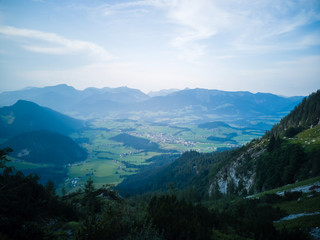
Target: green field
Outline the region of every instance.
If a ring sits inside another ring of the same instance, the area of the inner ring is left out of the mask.
[[[81,163],[74,164],[69,167],[69,177],[65,184],[66,189],[70,191],[83,186],[89,177],[93,179],[97,187],[106,184],[117,184],[121,182],[125,176],[133,174],[140,170],[136,166],[149,164],[146,160],[154,156],[164,154],[160,152],[149,152],[144,149],[136,149],[111,139],[116,136],[124,133],[136,137],[145,139],[158,144],[160,149],[169,151],[184,152],[188,150],[196,150],[200,152],[211,152],[215,151],[219,148],[230,148],[240,146],[262,135],[262,131],[253,130],[251,131],[232,128],[221,127],[213,129],[198,128],[196,124],[190,124],[172,125],[124,119],[115,120],[105,119],[97,119],[91,123],[91,128],[71,135],[74,140],[79,142],[88,151],[89,155],[87,160]],[[206,138],[213,136],[223,138],[228,136],[228,134],[234,134],[233,140],[238,144],[231,144],[220,142],[211,141]]]
[[[320,125],[316,126],[316,127],[305,130],[298,134],[295,138],[289,140],[292,141],[290,142],[301,144],[306,150],[307,151],[312,151],[312,149],[319,149],[320,147]]]
[[[11,167],[15,167],[13,168],[18,171],[23,170],[30,170],[34,169],[34,170],[42,168],[49,168],[54,166],[50,164],[40,163],[34,163],[22,161],[11,158],[10,159],[11,161],[7,163],[7,166]]]

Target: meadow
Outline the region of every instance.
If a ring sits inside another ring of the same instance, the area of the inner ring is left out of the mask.
[[[201,152],[211,152],[228,148],[232,148],[240,146],[263,134],[263,130],[246,129],[223,127],[219,127],[212,129],[200,128],[195,124],[187,124],[175,125],[142,121],[138,120],[120,119],[116,120],[108,119],[96,119],[90,123],[90,128],[74,133],[70,137],[72,138],[88,151],[89,155],[85,161],[68,166],[68,177],[64,183],[59,186],[60,189],[64,186],[67,191],[73,191],[84,186],[88,179],[92,178],[97,188],[106,184],[118,185],[127,176],[139,172],[139,168],[144,165],[153,163],[147,160],[157,155],[166,154],[182,153],[189,150],[195,150]],[[137,149],[129,144],[114,140],[117,135],[126,134],[134,137],[138,140],[157,144],[160,149]],[[231,136],[233,143],[222,141],[212,141],[207,138],[213,136],[222,139],[227,138]]]

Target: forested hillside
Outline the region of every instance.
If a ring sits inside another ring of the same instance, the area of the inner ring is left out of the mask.
[[[39,130],[20,134],[11,138],[7,141],[0,145],[0,149],[1,148],[9,147],[14,149],[14,152],[9,155],[22,161],[26,161],[34,163],[41,163],[52,164],[56,166],[62,166],[67,164],[81,161],[85,160],[87,156],[87,152],[69,137],[63,135],[56,132],[44,130]]]
[[[186,152],[172,163],[163,167],[150,170],[142,171],[141,173],[127,177],[117,188],[119,188],[121,193],[133,195],[138,193],[141,194],[146,192],[161,191],[165,191],[171,188],[184,189],[196,187],[196,190],[194,189],[195,194],[200,196],[200,192],[202,195],[206,194],[206,188],[209,178],[209,171],[211,167],[227,158],[233,151],[227,151],[215,153],[202,154],[195,151]]]
[[[131,194],[152,191],[164,190],[170,184],[178,189],[182,190],[192,187],[201,197],[210,198],[220,196],[220,194],[237,194],[242,196],[288,184],[315,176],[319,176],[320,172],[320,126],[318,125],[320,117],[320,90],[306,98],[286,117],[278,124],[273,127],[271,131],[266,133],[261,139],[256,139],[242,147],[228,152],[209,154],[203,154],[192,151],[186,153],[170,165],[155,170],[151,173],[143,173],[128,177],[119,187],[125,192]],[[290,140],[286,137],[291,128],[301,129],[294,134],[290,132]],[[211,127],[212,124],[205,124],[200,127]],[[219,123],[214,123],[214,126]]]
[[[292,183],[304,179],[320,175],[320,124],[320,89],[318,91],[303,99],[303,101],[297,106],[285,117],[268,132],[265,136],[268,140],[267,150],[258,161],[256,173],[256,189],[260,191],[265,189],[269,189]]]
[[[81,147],[69,137],[56,132],[44,130],[37,131],[33,131],[19,134],[9,139],[0,145],[0,149],[9,147],[15,150],[9,154],[12,160],[9,166],[15,166],[25,174],[36,173],[40,176],[40,183],[45,184],[48,180],[52,180],[57,186],[63,182],[67,176],[67,165],[83,161],[87,158],[88,154],[86,150]]]
[[[289,137],[293,137],[300,132],[306,129],[311,128],[317,126],[320,122],[320,89],[318,91],[303,99],[301,103],[294,108],[289,114],[280,121],[280,123],[275,125],[271,130],[269,136],[273,135],[277,135]]]

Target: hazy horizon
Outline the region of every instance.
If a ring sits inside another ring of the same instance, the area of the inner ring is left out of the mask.
[[[171,91],[173,92],[178,91],[189,90],[200,89],[213,90],[225,92],[248,92],[254,94],[260,93],[273,94],[278,96],[287,97],[293,97],[308,96],[306,95],[286,95],[278,94],[271,92],[260,92],[262,91],[256,92],[245,90],[237,90],[231,91],[218,89],[198,88],[189,88],[187,87],[183,89],[171,88],[155,90],[148,91],[144,91],[140,89],[136,88],[132,88],[127,86],[120,86],[112,87],[108,86],[100,87],[94,87],[78,88],[74,86],[65,83],[61,83],[61,84],[54,85],[40,86],[41,87],[33,86],[29,86],[14,90],[0,91],[0,94],[6,92],[10,92],[28,90],[28,89],[37,88],[54,87],[60,85],[66,85],[75,89],[79,91],[81,91],[92,88],[100,89],[107,88],[115,89],[118,88],[126,88],[138,90],[147,95],[151,95],[154,93],[158,93],[162,91]],[[315,89],[315,90],[311,92],[315,92],[319,89]]]

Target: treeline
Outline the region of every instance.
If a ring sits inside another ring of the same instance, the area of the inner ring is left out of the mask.
[[[307,97],[304,98],[301,103],[296,106],[289,114],[280,121],[280,123],[275,125],[270,131],[267,135],[268,137],[275,136],[283,136],[292,137],[297,134],[303,130],[319,124],[320,120],[320,90],[317,90],[317,92],[313,93]]]

